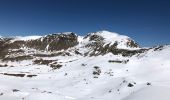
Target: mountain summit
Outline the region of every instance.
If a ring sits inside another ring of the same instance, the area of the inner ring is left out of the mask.
[[[102,42],[104,46],[107,45],[111,46],[115,45],[117,47],[115,48],[124,49],[139,48],[139,45],[133,40],[127,36],[123,35],[120,35],[117,33],[106,31],[99,31],[94,33],[90,33],[84,38],[88,38],[90,42],[91,41],[95,41],[98,42],[98,41]]]

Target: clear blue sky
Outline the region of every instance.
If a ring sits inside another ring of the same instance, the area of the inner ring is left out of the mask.
[[[0,0],[0,35],[4,36],[29,35],[42,35],[50,33],[61,32],[65,32],[70,31],[78,33],[80,35],[84,35],[89,32],[93,32],[103,30],[107,30],[120,33],[121,34],[127,35],[135,40],[143,46],[150,46],[160,44],[170,44],[170,0]]]

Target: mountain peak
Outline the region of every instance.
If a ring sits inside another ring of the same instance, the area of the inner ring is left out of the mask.
[[[112,37],[116,37],[120,35],[117,33],[104,30],[100,31],[99,31],[92,33],[89,34],[93,35],[97,35],[102,36],[102,37],[107,39],[108,38]]]
[[[115,40],[129,39],[131,39],[127,36],[118,34],[118,33],[108,31],[104,30],[102,31],[98,31],[93,33],[89,33],[89,36],[93,36],[96,35],[101,37],[107,41],[107,42],[111,42]]]
[[[109,31],[107,30],[100,30],[102,31],[97,31],[96,33],[100,34],[104,34],[102,33],[106,34],[119,35],[118,33]]]
[[[84,38],[89,39],[89,41],[103,42],[101,43],[105,46],[106,45],[113,46],[111,45],[116,45],[117,48],[122,49],[130,49],[137,48],[139,47],[137,43],[129,37],[124,35],[121,35],[117,33],[104,30],[103,31],[93,32],[95,33],[90,33]]]

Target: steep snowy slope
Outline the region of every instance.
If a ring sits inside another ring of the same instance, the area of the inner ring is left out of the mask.
[[[169,100],[170,88],[170,83],[169,79],[170,75],[170,45],[156,47],[145,49],[139,47],[133,40],[128,37],[106,31],[99,31],[101,32],[91,33],[84,37],[69,33],[65,34],[57,34],[49,35],[33,40],[26,40],[26,42],[32,41],[33,44],[35,40],[36,41],[45,43],[44,48],[48,44],[55,41],[55,42],[60,43],[64,41],[65,45],[70,46],[66,49],[55,50],[56,48],[53,49],[53,51],[45,49],[37,49],[33,46],[29,47],[24,43],[20,43],[23,44],[17,48],[13,49],[7,46],[12,42],[4,41],[6,42],[1,44],[8,49],[2,49],[0,52],[5,52],[2,50],[6,50],[9,52],[5,54],[6,55],[1,57],[0,66],[0,100],[70,100],[139,100]],[[74,44],[67,44],[69,40]],[[57,46],[58,44],[53,45]]]

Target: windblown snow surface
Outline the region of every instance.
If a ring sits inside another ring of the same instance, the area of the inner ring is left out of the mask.
[[[26,36],[24,37],[20,36],[16,36],[14,40],[14,41],[19,40],[27,41],[28,40],[33,40],[43,37],[41,36]]]
[[[2,64],[8,64],[8,67],[0,67],[0,100],[170,100],[170,46],[163,46],[165,47],[161,50],[154,51],[153,49],[139,55],[135,55],[131,57],[124,57],[120,55],[114,55],[110,53],[104,55],[94,56],[83,56],[74,54],[70,56],[45,57],[42,59],[55,60],[63,66],[59,69],[54,70],[47,65],[38,65],[33,63],[32,60],[28,60],[13,62],[0,62]],[[18,77],[7,75],[1,73],[19,74],[32,75],[38,75],[34,77]],[[114,62],[110,61],[121,61],[124,63]]]

